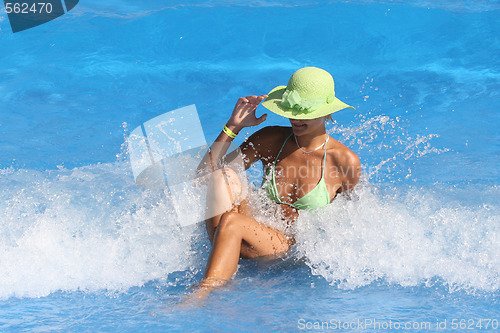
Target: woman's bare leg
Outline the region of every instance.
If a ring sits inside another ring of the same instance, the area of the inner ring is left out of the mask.
[[[208,262],[203,280],[202,285],[206,285],[213,281],[220,284],[230,279],[236,270],[240,255],[245,258],[254,258],[260,256],[280,254],[288,250],[289,248],[288,238],[276,229],[266,226],[243,214],[232,212],[228,212],[223,214],[216,232],[212,249]]]
[[[198,301],[206,297],[217,287],[224,285],[232,276],[236,270],[238,263],[240,257],[245,258],[253,258],[261,256],[272,255],[283,253],[289,249],[293,241],[277,230],[260,223],[244,214],[231,211],[223,214],[216,229],[211,253],[209,257],[204,276],[194,293],[189,296],[188,299],[181,303],[182,306],[199,304]]]
[[[239,258],[251,258],[282,253],[289,249],[289,241],[287,237],[276,229],[266,226],[249,217],[251,209],[243,198],[246,192],[240,178],[232,169],[224,168],[214,172],[212,176],[207,197],[207,217],[205,221],[208,234],[213,246],[207,265],[204,277],[200,283],[198,288],[193,296],[200,298],[206,297],[213,289],[226,283],[232,276],[236,270]],[[235,201],[239,202],[239,205],[235,206]]]
[[[240,201],[244,194],[244,187],[240,178],[235,171],[229,168],[225,168],[214,171],[211,177],[207,194],[206,202],[207,206],[205,217],[206,228],[210,241],[213,242],[215,231],[220,221],[222,214],[235,208],[235,201]]]

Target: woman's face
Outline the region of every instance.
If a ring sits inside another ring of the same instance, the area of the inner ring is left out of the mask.
[[[324,131],[325,125],[326,116],[322,117],[308,120],[289,119],[291,124],[294,135],[298,137],[302,135],[311,134],[317,131]]]

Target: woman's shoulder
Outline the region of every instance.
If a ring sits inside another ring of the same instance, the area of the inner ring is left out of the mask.
[[[328,155],[339,164],[339,166],[356,166],[360,164],[360,161],[358,155],[342,143],[336,140],[334,140],[332,147],[328,151]]]
[[[276,125],[272,126],[267,126],[262,128],[255,133],[261,133],[269,135],[279,133],[284,133],[289,134],[291,131],[291,127],[289,126],[279,126]]]
[[[342,186],[338,189],[338,193],[346,191],[354,187],[358,182],[361,175],[361,165],[360,160],[357,154],[343,144],[335,140],[335,144],[328,152],[330,159],[326,160],[333,164],[329,165],[337,169],[337,175],[341,176],[342,182]]]
[[[256,155],[266,163],[274,159],[280,148],[283,143],[290,134],[291,132],[291,127],[279,126],[267,126],[257,131],[248,138],[243,145],[245,149],[252,149]]]
[[[274,144],[280,141],[283,137],[283,141],[291,132],[291,127],[281,126],[268,126],[260,129],[250,136],[250,139],[254,139],[251,141],[257,141],[261,143],[269,143]]]

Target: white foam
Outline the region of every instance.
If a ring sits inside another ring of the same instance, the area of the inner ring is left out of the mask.
[[[302,212],[296,226],[297,254],[305,258],[313,273],[342,288],[356,288],[379,280],[403,286],[413,286],[441,281],[452,290],[495,291],[500,290],[500,235],[499,188],[495,185],[467,185],[413,186],[393,180],[402,175],[414,177],[405,170],[420,158],[447,151],[430,146],[434,135],[408,135],[401,119],[381,115],[361,120],[359,127],[334,126],[330,132],[361,154],[372,157],[372,166],[364,166],[365,176],[354,200],[339,197],[330,205],[316,212]],[[58,290],[67,291],[125,290],[152,280],[167,278],[172,272],[201,271],[206,260],[202,246],[193,241],[206,238],[204,231],[182,228],[176,207],[161,191],[140,189],[135,185],[129,162],[121,160],[115,163],[91,165],[70,170],[63,168],[45,171],[6,169],[0,171],[0,297],[42,297]],[[191,193],[186,198],[186,206],[192,210],[183,215],[181,219],[196,219],[203,215],[203,198]],[[380,134],[389,136],[382,147],[371,144]],[[265,220],[271,219],[263,212],[261,218]],[[388,165],[392,167],[388,173],[383,170]]]
[[[331,283],[347,289],[360,287],[381,279],[389,283],[404,286],[413,286],[439,279],[452,290],[496,291],[500,289],[500,207],[494,204],[465,206],[442,193],[454,194],[453,186],[444,187],[443,192],[437,194],[433,189],[422,187],[405,189],[390,187],[380,191],[366,184],[357,191],[358,197],[354,200],[339,198],[318,214],[304,211],[297,224],[297,248],[300,255],[304,256],[313,273],[322,276]],[[491,194],[498,199],[500,193],[496,187],[490,187]],[[474,195],[475,190],[471,187],[467,189]]]
[[[133,286],[139,286],[150,280],[166,278],[170,272],[189,270],[193,263],[191,244],[193,233],[179,228],[175,220],[177,216],[161,192],[145,191],[137,188],[129,171],[129,164],[121,162],[112,164],[102,164],[70,170],[65,169],[40,172],[30,170],[4,171],[0,176],[0,185],[4,189],[0,206],[2,221],[0,228],[0,298],[15,296],[20,297],[41,297],[58,290],[68,291],[81,290],[125,290]]]

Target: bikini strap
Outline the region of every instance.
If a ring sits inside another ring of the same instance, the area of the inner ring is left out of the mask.
[[[327,137],[325,141],[325,148],[323,160],[322,177],[323,178],[324,178],[326,162],[327,145],[327,143],[329,139],[330,136],[327,133]]]
[[[273,163],[274,167],[276,164],[276,162],[284,147],[289,138],[293,135],[293,131],[286,139],[283,144]]]
[[[291,206],[293,205],[283,202],[279,196],[276,184],[275,176],[276,168],[276,162],[284,147],[289,138],[293,135],[293,131],[286,139],[283,144],[274,161],[273,160],[273,165],[271,171],[271,177],[272,183],[271,181],[272,190],[274,193],[275,198],[278,200],[278,204],[279,203],[287,204]]]

